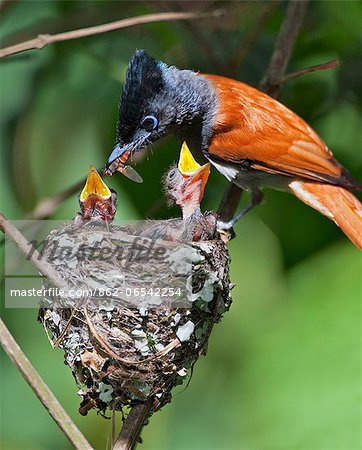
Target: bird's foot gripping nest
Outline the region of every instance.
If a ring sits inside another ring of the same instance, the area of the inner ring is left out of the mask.
[[[224,243],[219,240],[192,243],[168,242],[142,238],[142,248],[163,249],[163,258],[156,258],[150,255],[146,258],[136,257],[140,242],[140,233],[133,235],[134,229],[115,227],[108,229],[91,229],[69,226],[49,234],[45,248],[45,254],[74,291],[81,286],[83,292],[93,292],[71,300],[50,298],[44,300],[39,316],[54,345],[63,349],[66,363],[72,370],[83,399],[79,411],[84,415],[93,407],[103,412],[109,407],[116,410],[144,401],[150,401],[152,412],[170,401],[172,388],[185,380],[200,355],[206,352],[208,339],[214,323],[218,321],[230,305],[229,257]],[[59,257],[56,252],[65,247],[73,249],[70,258]],[[97,249],[91,259],[85,248],[85,244]],[[111,253],[118,256],[106,260],[100,255]],[[179,289],[181,295],[174,294]]]

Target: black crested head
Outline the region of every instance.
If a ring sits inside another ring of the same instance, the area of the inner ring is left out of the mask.
[[[117,142],[108,159],[106,167],[106,172],[109,176],[122,166],[139,150],[169,134],[176,134],[184,140],[192,141],[196,152],[207,146],[201,144],[208,141],[211,131],[212,119],[216,106],[216,95],[209,81],[204,77],[190,70],[180,70],[174,66],[170,66],[149,56],[142,50],[137,50],[131,59],[127,69],[125,82],[119,104],[119,117],[117,127]]]
[[[137,130],[143,117],[148,112],[153,99],[165,88],[165,83],[163,77],[163,71],[167,68],[166,64],[158,61],[148,55],[142,50],[136,50],[129,63],[127,69],[124,87],[120,98],[119,111],[119,117],[117,127],[117,142],[126,143],[132,140],[134,134]]]

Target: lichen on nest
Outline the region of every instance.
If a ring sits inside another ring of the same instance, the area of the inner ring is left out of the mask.
[[[70,224],[61,229],[52,231],[47,239],[43,253],[71,287],[112,288],[126,284],[129,289],[144,286],[149,290],[161,286],[181,286],[184,293],[183,303],[174,302],[172,297],[165,298],[145,296],[129,299],[120,296],[84,297],[72,299],[45,298],[38,315],[54,346],[58,346],[64,351],[65,363],[72,369],[82,400],[79,411],[84,416],[92,407],[104,413],[107,408],[118,410],[141,401],[152,400],[152,411],[158,409],[171,400],[171,390],[186,379],[199,356],[206,353],[208,339],[213,326],[229,308],[231,303],[228,253],[224,243],[219,240],[188,243],[157,241],[157,248],[166,248],[163,260],[131,258],[131,263],[123,264],[137,237],[135,229],[130,227],[80,228]],[[112,249],[117,256],[121,247],[124,258],[101,259],[102,249]],[[85,258],[84,243],[90,248],[97,248],[92,258]],[[64,257],[64,247],[68,249],[68,259]]]

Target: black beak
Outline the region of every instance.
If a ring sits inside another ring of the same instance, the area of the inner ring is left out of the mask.
[[[131,180],[138,183],[142,183],[143,179],[134,168],[126,164],[131,154],[131,150],[135,148],[133,144],[128,144],[122,147],[118,143],[114,148],[111,154],[108,159],[104,172],[107,176],[112,176],[114,172],[118,171]]]
[[[129,151],[133,147],[132,144],[126,144],[125,146],[121,147],[120,146],[118,143],[113,149],[108,159],[107,164],[108,167],[113,162],[118,158],[119,158],[125,153]]]
[[[131,153],[131,149],[133,148],[133,144],[127,144],[121,147],[118,143],[113,149],[107,161],[104,171],[105,174],[111,176],[121,165],[123,168],[128,159]]]

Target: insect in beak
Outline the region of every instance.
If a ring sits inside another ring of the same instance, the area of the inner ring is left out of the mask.
[[[117,144],[111,153],[108,159],[108,162],[104,170],[104,173],[111,177],[116,170],[128,178],[137,183],[142,183],[143,179],[134,168],[126,164],[130,156],[131,152],[130,145],[122,148]]]

